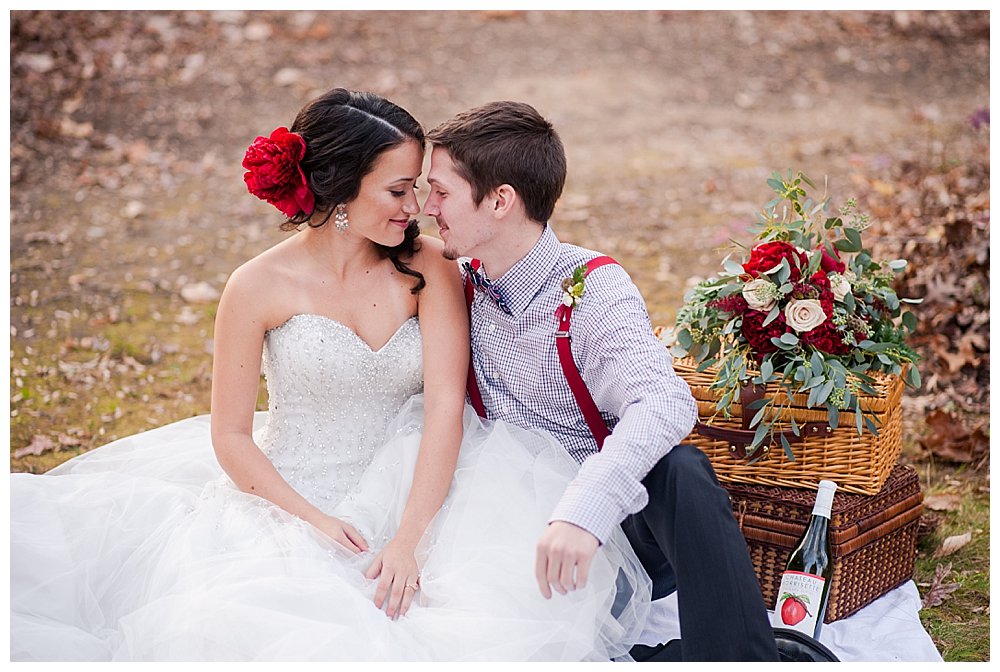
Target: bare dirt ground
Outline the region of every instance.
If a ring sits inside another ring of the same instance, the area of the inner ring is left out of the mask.
[[[334,86],[377,91],[407,108],[429,128],[461,110],[494,99],[527,100],[555,123],[568,149],[571,175],[552,222],[560,238],[612,254],[629,270],[648,302],[653,324],[670,324],[688,285],[717,271],[728,237],[750,242],[745,230],[771,195],[764,181],[772,172],[793,168],[828,184],[835,198],[896,198],[902,165],[932,165],[947,170],[985,161],[985,236],[980,247],[988,247],[988,157],[988,137],[969,124],[970,115],[989,105],[989,18],[987,12],[192,12],[13,12],[11,16],[11,469],[39,471],[114,438],[208,410],[214,302],[232,268],[282,239],[277,212],[245,193],[240,162],[249,141],[291,121],[306,100]],[[979,340],[955,371],[981,363],[989,342]],[[987,394],[956,397],[967,411],[986,413]],[[880,229],[890,239],[899,222],[887,220]],[[423,218],[426,233],[436,235],[432,219]]]

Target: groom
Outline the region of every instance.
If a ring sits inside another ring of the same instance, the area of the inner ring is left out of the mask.
[[[570,333],[573,360],[604,421],[613,429],[600,450],[568,383],[557,350],[557,309],[565,298],[562,282],[598,253],[560,242],[548,223],[566,176],[566,155],[555,129],[531,105],[496,101],[456,116],[427,134],[433,146],[426,213],[437,220],[446,258],[470,257],[481,261],[481,270],[468,270],[478,288],[470,310],[474,374],[487,417],[551,432],[582,467],[557,504],[537,545],[536,575],[542,595],[564,594],[585,584],[591,560],[616,525],[621,525],[653,582],[653,600],[677,591],[681,637],[665,646],[636,646],[632,656],[649,660],[778,660],[775,642],[744,541],[733,518],[726,493],[719,485],[707,458],[693,446],[680,444],[697,419],[696,404],[686,383],[674,373],[667,351],[652,333],[644,301],[626,272],[615,263],[601,267],[586,277],[584,294],[572,313]]]

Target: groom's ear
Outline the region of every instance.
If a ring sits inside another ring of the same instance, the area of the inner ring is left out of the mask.
[[[489,206],[495,219],[502,219],[512,212],[518,199],[518,195],[514,188],[507,184],[503,184],[493,190],[489,197]]]

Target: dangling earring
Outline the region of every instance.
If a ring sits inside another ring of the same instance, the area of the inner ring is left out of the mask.
[[[336,213],[334,219],[336,229],[341,232],[345,232],[349,225],[348,214],[347,216],[345,205],[343,203],[336,205]]]

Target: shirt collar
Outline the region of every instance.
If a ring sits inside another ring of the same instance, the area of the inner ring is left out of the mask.
[[[561,251],[560,242],[548,224],[546,224],[537,242],[528,253],[505,273],[492,282],[502,293],[508,306],[515,317],[520,316],[526,309],[531,301],[549,278],[558,261]]]

